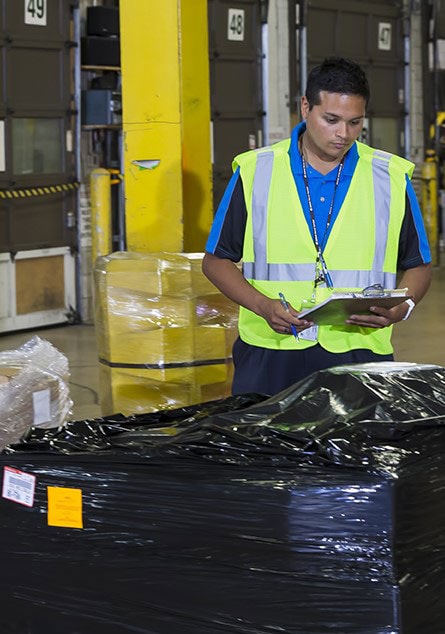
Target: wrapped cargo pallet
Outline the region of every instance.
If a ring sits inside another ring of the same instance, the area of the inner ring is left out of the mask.
[[[0,504],[1,567],[8,572],[0,577],[0,630],[9,634],[217,634],[249,633],[254,634],[440,634],[444,631],[445,605],[441,598],[445,589],[445,368],[392,363],[335,368],[315,374],[271,399],[253,395],[234,397],[188,407],[125,417],[120,415],[94,420],[71,422],[60,430],[35,429],[0,455],[4,489]]]
[[[49,342],[36,335],[19,348],[0,352],[0,450],[10,443],[18,441],[25,431],[32,426],[55,427],[62,425],[67,421],[71,412],[72,402],[69,392],[69,371],[67,358]]]
[[[142,254],[120,252],[98,259],[95,271],[96,328],[100,361],[100,387],[101,405],[104,415],[119,411],[125,414],[182,406],[227,396],[230,392],[232,377],[231,349],[236,334],[237,308],[218,291],[201,272],[202,254]]]

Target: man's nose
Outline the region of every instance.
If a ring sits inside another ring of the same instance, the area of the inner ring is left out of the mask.
[[[336,132],[336,136],[341,137],[339,138],[346,139],[347,137],[347,123],[345,122],[339,122],[337,126]]]

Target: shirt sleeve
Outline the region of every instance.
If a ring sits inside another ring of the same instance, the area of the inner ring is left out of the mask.
[[[407,176],[405,216],[402,225],[399,243],[398,260],[398,269],[404,270],[416,267],[431,262],[431,253],[421,211],[411,182]]]
[[[229,259],[235,262],[240,262],[243,252],[244,236],[247,218],[247,213],[242,182],[238,168],[234,173],[224,193],[215,215],[212,227],[207,242],[205,249],[207,252],[223,259]]]

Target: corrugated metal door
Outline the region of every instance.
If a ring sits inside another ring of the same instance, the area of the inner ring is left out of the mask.
[[[214,201],[216,207],[231,175],[231,163],[233,156],[240,152],[260,146],[262,142],[263,116],[262,93],[262,13],[265,5],[264,0],[209,0],[208,10],[209,16],[209,42],[210,64],[211,108],[213,140],[213,179]]]
[[[72,183],[75,179],[74,153],[69,148],[71,133],[71,60],[70,34],[71,2],[67,0],[1,0],[0,5],[0,47],[2,80],[0,84],[0,116],[4,123],[4,168],[0,173],[0,185],[2,189],[15,190]],[[75,245],[75,230],[67,226],[67,213],[75,211],[75,198],[71,190],[64,192],[45,195],[27,196],[23,199],[2,200],[0,227],[0,251],[11,251],[67,245]],[[44,8],[43,19],[39,23],[40,7]]]
[[[48,256],[56,255],[50,250],[58,249],[57,256],[63,257],[42,264],[43,269],[50,268],[58,261],[60,281],[56,290],[51,288],[51,275],[36,301],[28,302],[26,310],[32,312],[34,304],[38,313],[65,308],[65,285],[75,286],[75,280],[67,279],[66,261],[64,248],[72,253],[76,248],[76,185],[74,83],[73,7],[77,4],[75,0],[0,0],[0,253],[10,253],[14,262],[16,253],[32,252],[35,271],[39,266],[40,254]],[[46,322],[42,318],[37,323],[25,319],[25,326],[31,326]],[[7,284],[14,287],[20,275],[15,276]],[[75,268],[69,266],[72,276]]]
[[[404,153],[405,104],[404,54],[402,0],[376,0],[372,2],[347,0],[338,0],[334,3],[330,0],[307,0],[307,51],[308,71],[328,56],[336,55],[348,57],[359,63],[367,73],[371,88],[371,97],[368,109],[369,120],[367,142],[371,145],[397,153]]]

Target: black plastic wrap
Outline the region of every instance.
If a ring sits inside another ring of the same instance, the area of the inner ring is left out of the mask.
[[[209,634],[213,633],[350,634],[440,634],[445,631],[445,610],[442,599],[445,588],[445,368],[407,364],[369,364],[333,369],[315,374],[271,399],[247,395],[175,410],[128,417],[118,416],[97,420],[72,422],[60,430],[31,430],[21,443],[0,454],[2,465],[36,476],[35,500],[31,508],[2,498],[0,520],[3,571],[0,586],[0,630],[13,634],[125,634]],[[81,490],[83,528],[48,526],[47,486]]]

